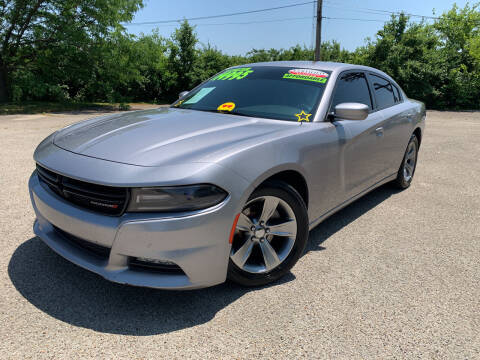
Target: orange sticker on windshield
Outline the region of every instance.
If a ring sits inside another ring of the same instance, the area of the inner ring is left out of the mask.
[[[217,109],[219,111],[232,111],[235,107],[235,103],[231,102],[227,102],[220,105]]]

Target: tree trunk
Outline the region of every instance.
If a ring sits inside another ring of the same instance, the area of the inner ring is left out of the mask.
[[[7,102],[9,99],[9,94],[7,82],[7,73],[6,69],[0,67],[0,102]]]

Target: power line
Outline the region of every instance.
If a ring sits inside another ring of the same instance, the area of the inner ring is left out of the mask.
[[[216,25],[245,25],[259,23],[265,23],[278,22],[285,21],[300,20],[311,19],[310,15],[309,17],[296,17],[279,19],[267,20],[258,21],[240,22],[219,23],[204,23],[194,24],[195,26],[197,25],[201,26]]]
[[[378,13],[382,13],[394,15],[399,15],[403,13],[404,15],[412,17],[418,17],[431,19],[435,19],[437,20],[441,18],[437,17],[436,17],[428,15],[424,15],[409,13],[404,12],[400,11],[390,11],[373,9],[365,8],[366,11],[370,11],[374,12],[375,11]]]
[[[303,20],[312,19],[312,15],[307,17],[296,17],[286,18],[267,20],[251,21],[245,22],[236,22],[214,23],[194,23],[191,25],[198,26],[212,26],[235,25],[245,25],[266,23],[281,22],[288,21]],[[350,20],[354,21],[379,22],[385,22],[388,20],[374,19],[348,18],[346,17],[334,17],[322,16],[323,19],[332,20],[346,20],[346,21]],[[162,24],[159,26],[176,26],[179,24],[174,23],[172,24]],[[316,20],[316,16],[313,16],[313,20]],[[313,31],[316,29],[314,27]]]
[[[402,13],[408,16],[432,19],[439,19],[439,17],[429,16],[431,15],[425,15],[410,13],[399,11],[391,11],[380,9],[369,8],[355,7],[346,7],[335,5],[330,5],[328,0],[326,5],[325,3],[325,6],[349,11],[353,11],[358,12],[370,14],[389,15],[399,15]]]
[[[233,25],[242,25],[257,24],[264,23],[281,22],[285,21],[304,20],[308,19],[309,20],[311,19],[311,15],[307,17],[299,17],[285,18],[269,20],[252,21],[244,22],[236,22],[214,23],[192,23],[193,26],[212,26]],[[174,23],[172,24],[162,24],[159,26],[178,26],[178,24]],[[151,24],[154,25],[156,24]]]
[[[313,3],[315,1],[307,1],[309,2],[298,3],[287,5],[269,8],[254,10],[240,12],[224,14],[215,15],[198,17],[190,18],[186,18],[170,20],[163,20],[147,22],[129,23],[125,23],[125,25],[143,25],[162,24],[176,22],[180,22],[185,20],[190,21],[209,19],[214,18],[235,16],[238,15],[249,14],[269,11],[305,5]]]
[[[178,22],[185,20],[192,21],[225,17],[271,11],[310,4],[314,4],[318,1],[309,1],[305,2],[292,4],[275,7],[253,10],[224,14],[189,18],[166,20],[161,20],[148,22],[128,23],[123,24],[127,26],[134,25],[153,25],[176,26]],[[325,0],[326,4],[324,6],[363,13],[381,15],[395,15],[397,16],[403,12],[392,11],[370,8],[345,7],[334,5],[330,5],[330,0]],[[238,22],[214,23],[198,23],[193,25],[200,26],[210,26],[233,25],[244,25],[260,23],[266,23],[297,20],[304,19],[309,19],[312,17],[298,17],[294,18],[288,18],[269,20],[256,21]],[[322,16],[321,19],[334,20],[356,21],[375,22],[384,22],[387,20],[358,18],[338,17],[330,17]],[[435,19],[439,19],[439,17],[408,13],[402,13],[408,16]],[[315,23],[317,17],[313,15],[313,22]]]
[[[279,22],[301,20],[312,19],[311,15],[309,17],[298,17],[288,18],[269,20],[256,21],[244,22],[238,22],[216,23],[193,23],[194,26],[212,26],[235,25],[244,25],[257,24]],[[379,22],[384,23],[388,21],[384,19],[372,19],[358,18],[338,17],[334,17],[322,16],[322,19],[329,20],[361,21],[368,22]],[[176,26],[179,24],[165,24],[162,26]],[[316,19],[316,15],[313,18],[314,22]],[[311,41],[313,41],[313,36]],[[313,44],[310,46],[313,47]],[[324,30],[321,31],[324,32]]]
[[[375,22],[386,22],[386,20],[376,19],[369,19],[353,18],[335,17],[323,17],[323,19],[332,20],[345,20],[356,21]]]

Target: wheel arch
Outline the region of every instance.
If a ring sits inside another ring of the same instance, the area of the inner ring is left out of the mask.
[[[415,135],[416,136],[418,140],[419,146],[420,147],[422,139],[422,131],[420,127],[418,127],[414,130],[413,135]]]
[[[257,188],[269,182],[274,181],[281,181],[286,183],[294,188],[300,195],[304,201],[308,209],[309,201],[309,189],[307,180],[302,169],[300,169],[298,165],[291,164],[290,166],[284,166],[277,168],[272,169],[261,176],[253,183],[254,186],[252,191]]]

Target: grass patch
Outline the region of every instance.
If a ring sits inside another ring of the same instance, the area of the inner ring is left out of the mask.
[[[0,103],[0,115],[21,114],[34,114],[39,113],[60,112],[73,111],[88,110],[105,111],[128,110],[124,104],[94,103],[89,103],[69,102],[65,103],[51,102],[22,102],[20,103]]]

